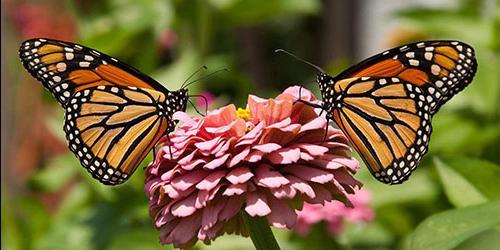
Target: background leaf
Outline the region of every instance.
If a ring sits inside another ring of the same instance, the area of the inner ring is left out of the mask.
[[[451,203],[457,207],[461,207],[465,206],[478,204],[486,202],[488,199],[480,192],[463,176],[455,170],[444,163],[439,159],[435,157],[434,161],[443,185],[446,194]]]
[[[479,205],[466,207],[448,211],[431,216],[418,226],[413,234],[411,246],[411,250],[417,250],[424,249],[428,250],[437,249],[451,249],[467,239],[477,234],[500,224],[500,200],[498,200]]]

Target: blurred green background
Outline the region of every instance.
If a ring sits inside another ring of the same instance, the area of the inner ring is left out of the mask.
[[[326,68],[330,74],[335,74],[364,58],[388,48],[409,42],[428,39],[457,39],[475,47],[479,68],[472,84],[447,104],[434,118],[430,151],[412,177],[404,185],[386,186],[373,179],[364,166],[357,175],[373,195],[372,205],[376,212],[376,219],[367,225],[349,225],[341,235],[329,239],[321,225],[309,236],[302,238],[282,229],[275,231],[282,249],[331,249],[333,240],[346,249],[499,249],[500,238],[500,0],[450,0],[430,1],[349,0],[331,1],[309,0],[210,0],[185,1],[149,0],[144,1],[122,0],[65,0],[21,1],[3,0],[2,5],[2,114],[1,188],[2,249],[169,249],[159,244],[158,235],[148,215],[148,202],[143,190],[143,173],[140,168],[129,182],[119,187],[106,187],[93,180],[66,148],[62,130],[63,113],[53,98],[22,67],[17,55],[18,46],[25,38],[46,37],[78,42],[119,58],[153,77],[170,89],[177,89],[189,75],[202,65],[207,65],[210,71],[226,68],[230,71],[192,85],[189,92],[210,95],[210,109],[229,103],[244,107],[248,93],[270,98],[292,84],[303,84],[317,92],[312,69],[281,54],[272,53],[277,48],[283,48]],[[252,249],[251,240],[233,236],[221,236],[210,247],[198,243],[194,249]],[[149,155],[143,165],[152,159]]]

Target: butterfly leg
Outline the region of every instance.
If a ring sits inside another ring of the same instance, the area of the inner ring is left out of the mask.
[[[188,101],[193,107],[197,113],[203,117],[206,115],[207,111],[206,112],[205,114],[202,114],[196,107],[191,100],[188,99]]]
[[[329,124],[330,120],[327,116],[326,128],[324,136],[322,143],[325,143],[328,136]]]
[[[293,102],[295,103],[293,104],[298,103],[302,103],[306,105],[314,108],[318,108],[323,109],[323,106],[319,104],[305,101],[300,99],[297,100]]]
[[[173,156],[171,148],[171,142],[169,134],[167,134],[167,140],[169,145],[167,146],[169,147],[170,159],[173,160]]]

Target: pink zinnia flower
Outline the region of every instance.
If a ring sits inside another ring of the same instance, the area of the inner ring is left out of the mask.
[[[324,204],[313,204],[305,203],[303,208],[298,214],[297,222],[294,229],[298,234],[303,235],[309,233],[313,225],[322,221],[325,221],[329,232],[333,235],[337,235],[342,232],[344,226],[344,222],[357,223],[370,222],[374,217],[374,212],[369,205],[371,200],[371,194],[365,190],[360,190],[353,194],[349,194],[348,197],[353,206],[347,207],[344,203],[334,200],[327,202]]]
[[[147,168],[145,190],[150,200],[150,213],[160,234],[160,241],[165,244],[173,243],[175,247],[188,247],[200,239],[208,244],[211,240],[224,233],[246,234],[240,210],[251,216],[265,216],[271,225],[281,228],[293,228],[297,218],[296,210],[305,202],[312,204],[323,204],[334,199],[351,206],[346,194],[352,193],[361,184],[352,177],[360,165],[357,160],[345,154],[350,151],[346,138],[341,131],[330,126],[326,141],[323,141],[326,127],[326,119],[317,115],[313,108],[300,103],[293,104],[298,98],[299,87],[290,87],[274,99],[263,99],[256,96],[249,96],[247,108],[237,110],[233,104],[208,113],[204,118],[192,118],[180,111],[174,115],[181,123],[176,132],[170,135],[172,160],[166,138],[162,140],[163,146],[158,152],[154,162]],[[311,93],[304,88],[301,99],[313,102],[317,101]]]

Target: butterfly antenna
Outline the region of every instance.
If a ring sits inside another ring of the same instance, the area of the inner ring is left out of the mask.
[[[198,114],[202,116],[206,116],[200,112],[196,107],[191,100],[188,99],[188,101],[193,107]]]
[[[203,95],[191,95],[188,97],[192,97],[201,98],[204,100],[205,104],[205,116],[208,112],[208,99]]]
[[[229,71],[228,69],[224,68],[222,69],[220,69],[211,73],[207,75],[194,80],[188,83],[184,86],[183,87],[183,88],[187,88],[190,85],[198,81],[209,78],[214,75],[222,71]]]
[[[186,79],[181,86],[181,89],[184,89],[185,87],[184,85],[195,75],[201,71],[202,69],[206,70],[208,69],[207,66],[204,65],[199,68]]]
[[[326,71],[320,67],[299,57],[294,54],[283,49],[277,49],[274,51],[275,53],[282,52],[294,58],[299,61],[300,61],[310,66],[311,66],[322,73],[325,73]]]

